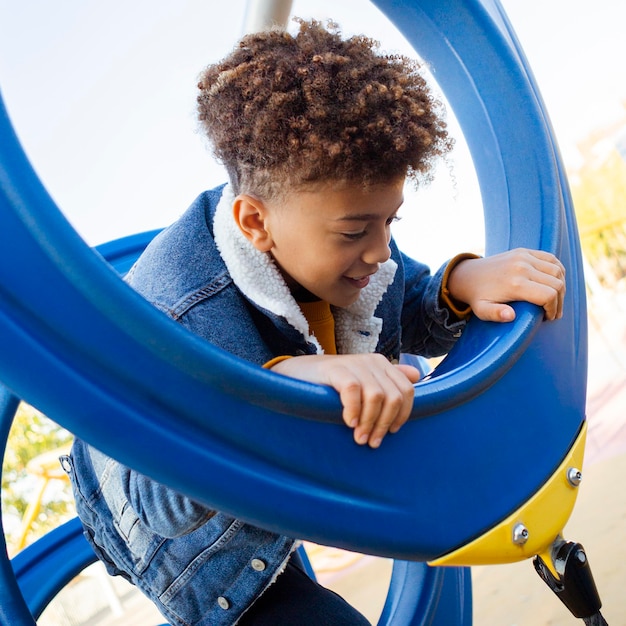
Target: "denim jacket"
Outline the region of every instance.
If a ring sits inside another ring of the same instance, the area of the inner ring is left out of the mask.
[[[75,441],[71,454],[61,460],[71,479],[78,511],[88,540],[111,574],[125,576],[149,597],[174,626],[233,624],[279,575],[297,544],[295,540],[256,527],[206,507],[113,460],[80,440]],[[202,193],[174,224],[157,236],[130,271],[126,280],[155,306],[190,331],[244,359],[262,365],[276,356],[321,353],[321,348],[269,254],[258,252],[240,233],[232,218],[232,194],[228,186]],[[439,302],[444,266],[432,277],[428,268],[402,254],[391,241],[391,258],[382,265],[354,304],[344,309],[333,309],[338,353],[380,352],[394,362],[404,352],[430,357],[448,352],[465,325]]]

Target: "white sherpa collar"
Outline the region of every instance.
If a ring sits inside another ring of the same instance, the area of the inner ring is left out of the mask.
[[[310,332],[308,323],[269,253],[260,252],[246,239],[233,218],[232,210],[234,199],[231,187],[227,185],[224,189],[216,210],[214,221],[214,238],[221,256],[234,282],[244,295],[259,306],[283,318],[303,335],[307,341],[315,345],[319,354],[323,351],[318,341]],[[369,284],[361,292],[358,300],[347,308],[333,308],[337,348],[338,353],[371,353],[375,350],[382,327],[382,320],[374,316],[374,311],[394,278],[398,264],[390,259],[381,265],[378,272],[372,276]]]

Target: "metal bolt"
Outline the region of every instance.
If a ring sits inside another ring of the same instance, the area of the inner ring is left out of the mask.
[[[576,551],[575,556],[578,561],[582,564],[584,564],[587,560],[586,554],[583,549],[580,549]]]
[[[567,471],[567,479],[571,486],[575,487],[579,486],[582,480],[582,472],[578,469],[574,467],[570,467]]]
[[[529,536],[529,532],[525,525],[520,522],[513,527],[512,536],[513,543],[517,545],[521,545],[525,544],[528,540]]]

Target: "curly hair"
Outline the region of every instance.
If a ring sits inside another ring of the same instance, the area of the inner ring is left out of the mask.
[[[431,179],[434,162],[450,150],[453,142],[448,136],[440,102],[433,97],[417,62],[401,55],[378,54],[379,43],[362,35],[343,40],[338,26],[330,21],[325,28],[320,22],[297,19],[299,30],[295,36],[283,30],[273,30],[247,35],[227,57],[205,69],[199,78],[198,113],[201,126],[209,140],[216,158],[225,165],[236,193],[255,193],[264,198],[276,197],[286,188],[296,189],[319,183],[341,182],[369,187],[406,177],[417,182]]]

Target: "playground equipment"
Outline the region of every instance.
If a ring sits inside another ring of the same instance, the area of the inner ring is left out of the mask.
[[[576,616],[594,620],[601,608],[582,548],[559,538],[575,501],[585,435],[586,335],[584,289],[576,227],[560,158],[534,81],[504,13],[496,0],[379,0],[374,3],[394,22],[430,66],[459,120],[474,160],[484,202],[488,254],[519,246],[545,249],[558,254],[568,270],[568,287],[563,321],[543,325],[541,312],[532,305],[516,304],[517,321],[507,326],[472,320],[457,346],[432,374],[417,386],[412,420],[377,452],[353,445],[340,417],[340,405],[333,390],[264,372],[197,339],[165,318],[122,283],[100,255],[87,248],[57,210],[26,160],[4,111],[0,119],[0,379],[5,383],[0,402],[4,438],[19,396],[106,453],[207,504],[273,530],[317,542],[398,559],[381,624],[470,624],[472,609],[466,568],[430,567],[423,563],[460,566],[537,558],[538,571]],[[0,560],[0,624],[28,625],[56,591],[64,572],[43,584],[54,559],[79,543],[75,524],[59,530],[14,563],[19,585],[8,559]],[[122,273],[146,241],[140,238],[100,252]],[[91,556],[77,547],[74,574]],[[572,574],[584,574],[578,589]],[[219,405],[219,416],[205,410]]]

